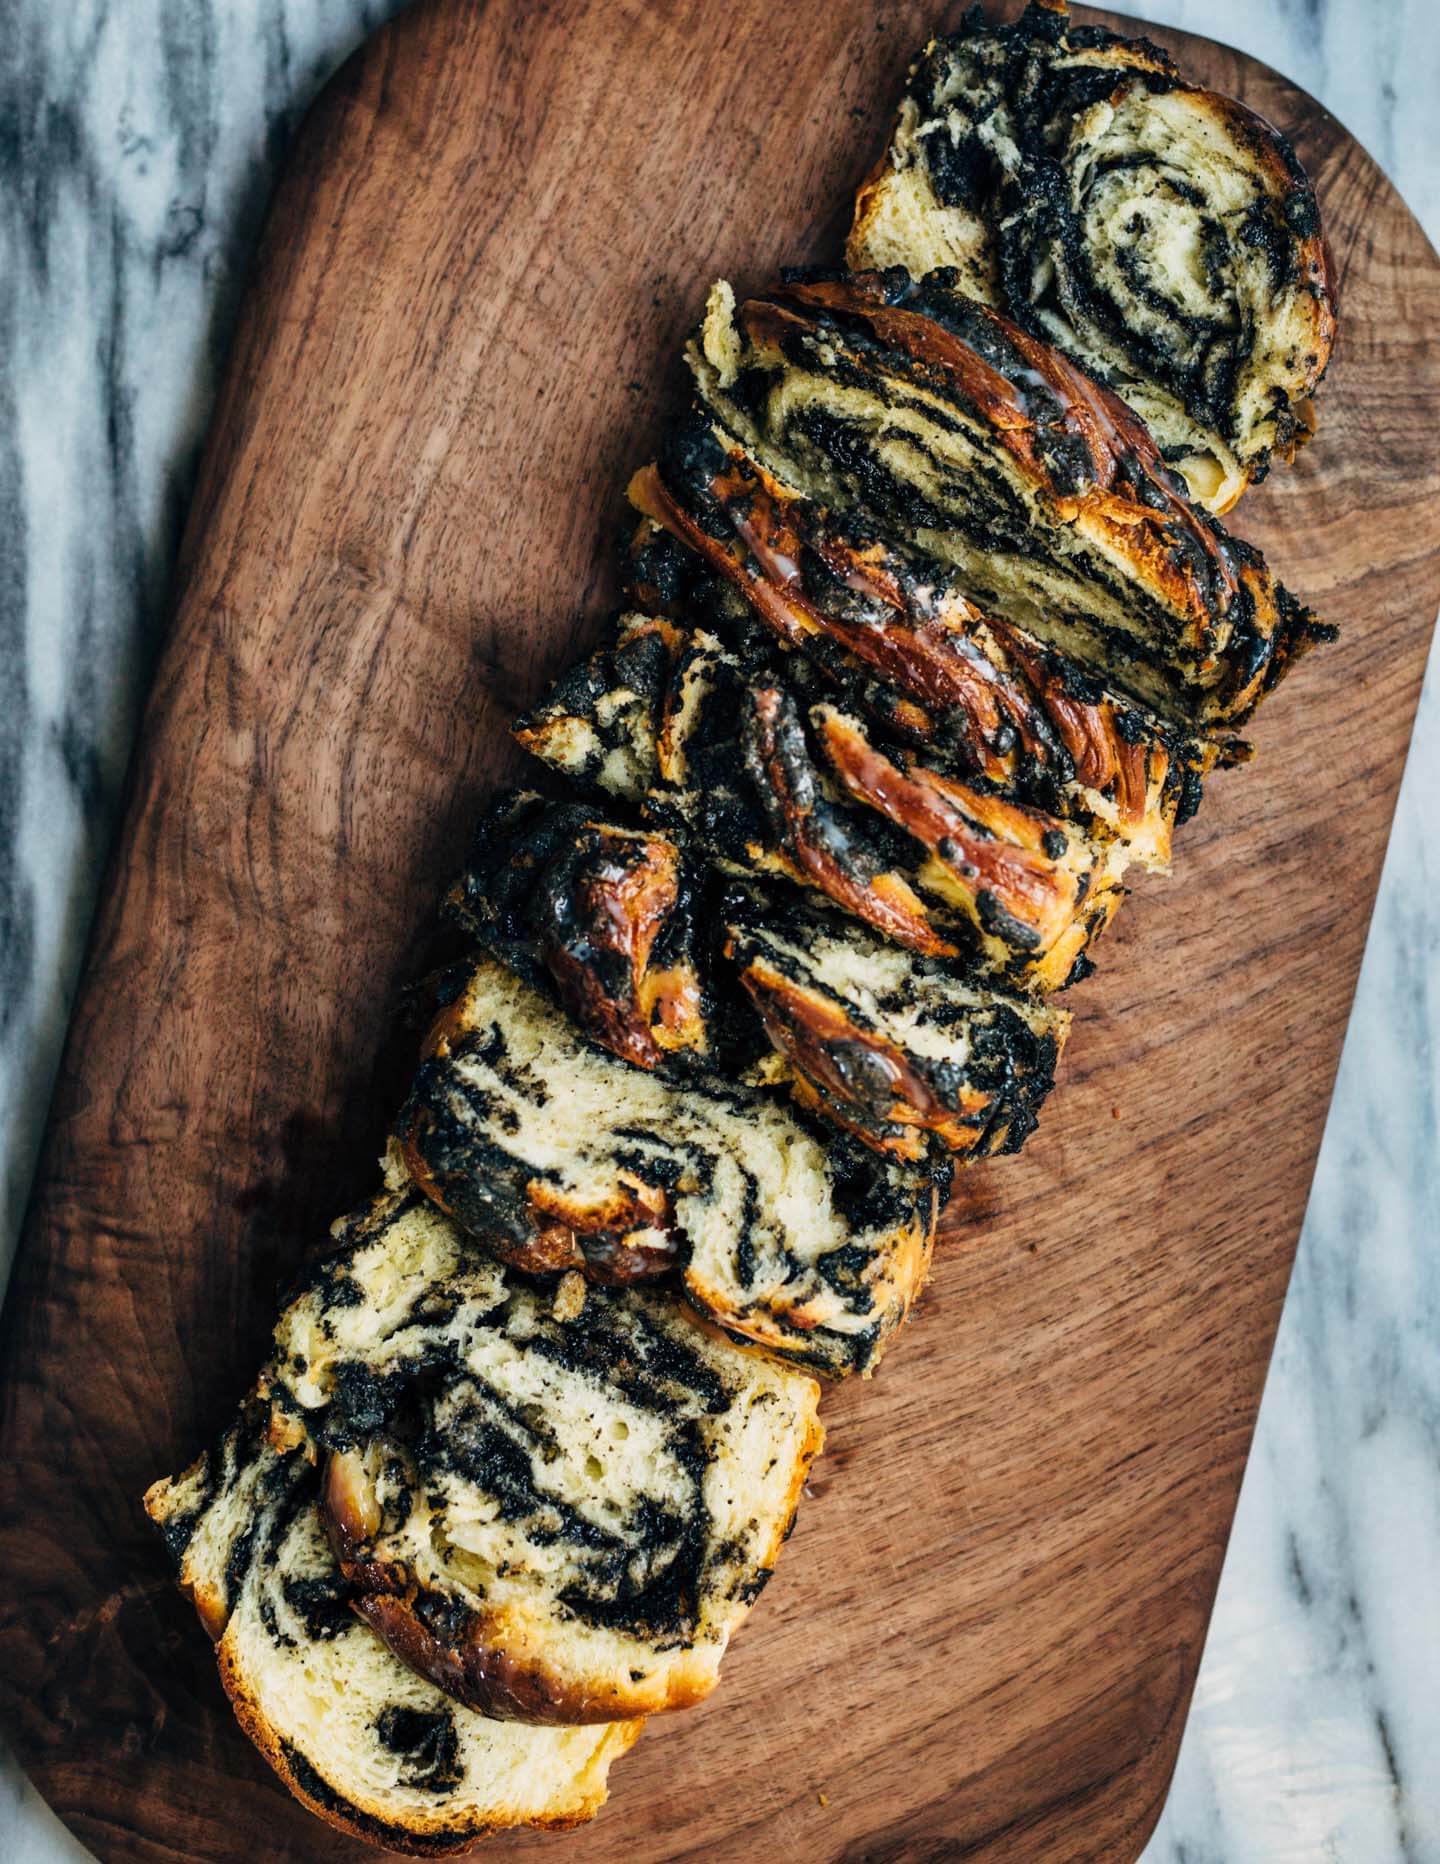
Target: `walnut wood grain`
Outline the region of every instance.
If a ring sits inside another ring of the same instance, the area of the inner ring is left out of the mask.
[[[395,1014],[438,894],[484,793],[515,765],[506,718],[598,632],[610,591],[607,543],[627,471],[642,459],[679,378],[672,357],[715,272],[756,284],[783,262],[837,251],[848,192],[876,153],[903,64],[936,20],[932,6],[823,0],[469,6],[450,0],[402,15],[334,81],[305,126],[271,216],[184,542],[172,632],[145,718],[0,1346],[0,1707],[32,1777],[59,1814],[106,1860],[314,1860],[361,1854],[293,1805],[233,1726],[195,1620],[171,1591],[138,1497],[220,1426],[259,1357],[278,1283],[333,1216],[364,1191],[413,1041]],[[1185,1715],[1340,1048],[1440,586],[1440,265],[1375,165],[1314,102],[1262,67],[1207,42],[1159,33],[1208,82],[1239,93],[1292,134],[1320,189],[1346,313],[1317,441],[1237,514],[1287,577],[1346,631],[1261,714],[1257,765],[1215,781],[1170,882],[1146,882],[1102,947],[1059,1087],[1027,1155],[967,1174],[929,1295],[877,1381],[829,1397],[830,1445],[788,1556],[707,1708],[657,1724],[614,1774],[611,1807],[580,1837],[497,1841],[492,1851],[619,1860],[1127,1859],[1159,1815]]]

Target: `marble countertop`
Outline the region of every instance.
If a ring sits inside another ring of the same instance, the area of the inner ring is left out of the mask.
[[[375,0],[13,0],[5,42],[6,187],[0,201],[0,1070],[0,1282],[8,1270],[131,735],[160,630],[185,496],[258,219],[291,130],[328,73],[395,5]],[[1387,863],[1327,1131],[1179,1767],[1146,1864],[1422,1864],[1440,1856],[1440,1052],[1440,676],[1434,652],[1391,845],[1406,854]],[[1276,66],[1328,105],[1389,172],[1431,236],[1440,243],[1440,9],[1434,0],[1145,0],[1148,19],[1230,41]],[[51,1864],[87,1857],[4,1757],[0,1762],[0,1857],[12,1864]]]

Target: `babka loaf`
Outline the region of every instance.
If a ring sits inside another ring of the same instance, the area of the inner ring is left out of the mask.
[[[916,1161],[947,1155],[961,1160],[1017,1151],[1033,1129],[1069,1028],[1070,1016],[1052,1005],[1001,995],[955,976],[953,968],[864,935],[850,922],[798,905],[787,911],[774,896],[735,888],[726,900],[725,951],[754,1002],[798,1099],[879,1150]]]
[[[535,1273],[577,1269],[596,1281],[629,1282],[673,1270],[693,1309],[735,1337],[833,1377],[871,1369],[908,1311],[928,1272],[937,1200],[932,1174],[878,1159],[843,1133],[817,1131],[776,1092],[702,1075],[684,1086],[625,1065],[586,1041],[552,1002],[494,961],[484,959],[437,1021],[396,1129],[399,1165],[436,1203],[502,1259]]]
[[[236,1716],[297,1797],[346,1833],[417,1855],[463,1850],[489,1831],[587,1820],[647,1715],[699,1703],[774,1567],[822,1440],[815,1378],[869,1375],[927,1278],[939,1203],[958,1163],[1017,1150],[1034,1127],[1070,1026],[1048,997],[1084,973],[1133,863],[1163,870],[1209,770],[1249,754],[1236,734],[1297,655],[1331,635],[1214,516],[1301,440],[1334,327],[1314,198],[1283,141],[1239,106],[1188,86],[1154,46],[1068,25],[1064,0],[1035,0],[1017,26],[989,28],[976,7],[914,67],[886,161],[860,192],[846,272],[800,272],[740,306],[721,281],[688,353],[697,400],[633,483],[626,607],[611,638],[516,725],[518,741],[589,795],[560,803],[519,791],[492,807],[446,909],[473,949],[433,978],[438,1012],[386,1154],[386,1191],[337,1227],[281,1313],[270,1363],[218,1449],[144,1498],[212,1639]]]
[[[837,511],[861,507],[907,545],[946,562],[981,609],[1010,620],[1188,733],[1242,724],[1295,655],[1331,633],[1271,577],[1260,554],[1190,502],[1136,415],[1045,344],[957,291],[952,272],[917,281],[896,271],[798,278],[737,308],[727,285],[716,286],[691,361],[706,406],[769,469]]]
[[[524,1824],[566,1829],[593,1817],[605,1800],[608,1768],[638,1738],[640,1720],[584,1727],[523,1727],[490,1719],[459,1704],[402,1664],[352,1610],[354,1593],[339,1571],[320,1513],[318,1468],[293,1419],[274,1432],[269,1400],[253,1394],[220,1444],[181,1475],[152,1485],[144,1500],[178,1567],[180,1580],[216,1645],[221,1677],[240,1724],[298,1799],[333,1826],[383,1847],[421,1856],[463,1851],[487,1834]]]
[[[417,1193],[389,1194],[336,1228],[337,1253],[323,1261],[280,1318],[268,1381],[279,1433],[289,1424],[323,1450],[322,1515],[360,1616],[406,1662],[457,1701],[502,1720],[563,1724],[608,1723],[695,1704],[713,1690],[726,1646],[770,1576],[821,1442],[815,1380],[718,1338],[663,1293],[534,1283],[486,1256]]]
[[[671,432],[660,460],[634,476],[629,497],[646,518],[631,544],[632,593],[639,605],[677,620],[697,619],[727,641],[753,621],[787,649],[805,655],[837,696],[949,775],[979,782],[999,795],[1105,830],[1124,840],[1133,858],[1162,871],[1169,863],[1173,829],[1198,807],[1201,779],[1219,755],[1213,743],[1184,737],[1011,623],[986,616],[954,586],[939,563],[910,555],[874,531],[833,515],[767,470],[735,436],[697,410]]]
[[[1018,1149],[1048,1092],[1070,1018],[1058,1010],[985,987],[950,965],[916,958],[848,920],[826,913],[785,885],[725,887],[712,875],[695,874],[675,838],[617,828],[581,805],[557,803],[523,792],[498,800],[481,823],[470,864],[449,894],[450,913],[473,938],[531,984],[562,1001],[589,1037],[633,1065],[686,1078],[701,1066],[758,1082],[788,1085],[799,1103],[883,1152],[944,1169],[949,1160]],[[673,1016],[652,1041],[655,1002],[686,1004],[685,1046],[667,1040],[681,1025]]]
[[[1216,513],[1226,510],[1275,455],[1288,458],[1310,429],[1308,400],[1326,369],[1335,329],[1332,281],[1313,190],[1283,137],[1239,102],[1185,83],[1170,57],[1146,40],[1125,40],[1100,27],[1072,28],[1062,0],[1036,0],[1013,25],[991,25],[975,6],[952,36],[931,41],[910,73],[887,155],[859,193],[847,255],[856,270],[901,266],[916,276],[953,266],[961,290],[998,308],[1121,395],[1148,425],[1199,501]]]
[[[647,813],[660,824],[688,833],[708,856],[734,872],[778,875],[815,890],[886,937],[926,956],[964,957],[988,974],[1031,991],[1055,990],[1088,967],[1086,949],[1120,903],[1129,850],[1123,838],[1045,813],[951,778],[899,747],[885,745],[855,717],[796,690],[792,667],[730,651],[714,636],[654,618],[627,615],[619,624],[619,643],[598,655],[586,680],[570,679],[516,725],[519,741],[555,767],[583,780],[605,779],[606,760],[595,752],[607,717],[626,711],[634,750],[642,699],[631,689],[607,692],[602,681],[630,639],[663,629],[669,656],[668,686],[649,702],[654,747],[648,763]]]

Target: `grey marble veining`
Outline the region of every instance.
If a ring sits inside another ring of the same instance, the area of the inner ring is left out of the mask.
[[[7,1276],[136,720],[154,658],[185,499],[260,216],[293,127],[332,69],[391,11],[384,0],[10,0],[0,35],[0,843],[0,1287]],[[22,1864],[85,1856],[5,1756],[0,1777],[0,1861]]]
[[[8,1264],[139,704],[149,678],[183,507],[256,228],[292,127],[328,74],[387,10],[355,0],[13,0],[0,53],[0,137],[5,183],[0,200],[0,683],[0,1270]]]
[[[149,675],[184,498],[255,227],[291,128],[329,71],[395,5],[362,0],[10,0],[0,58],[0,1009],[0,1281],[8,1267],[139,701]],[[1432,666],[1388,863],[1324,1146],[1176,1781],[1146,1864],[1429,1864],[1440,1855],[1440,959],[1440,678]],[[1440,233],[1440,7],[1431,0],[1145,0],[1146,17],[1232,42],[1277,66],[1330,106],[1394,178],[1434,239]],[[0,1771],[0,1860],[45,1864],[86,1856],[7,1763]]]

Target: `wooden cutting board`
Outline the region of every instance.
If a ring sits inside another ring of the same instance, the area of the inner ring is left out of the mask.
[[[215,1432],[259,1361],[279,1282],[335,1215],[364,1194],[415,1043],[396,1010],[480,800],[518,766],[505,721],[598,633],[613,591],[608,547],[625,481],[678,390],[677,347],[715,273],[757,284],[784,262],[836,254],[850,190],[876,153],[905,62],[938,20],[932,3],[572,0],[526,7],[439,1],[402,15],[335,79],[306,124],[272,213],[203,468],[179,571],[174,625],[144,721],[125,824],[105,887],[5,1325],[0,1443],[0,1707],[32,1778],[67,1823],[105,1859],[329,1860],[361,1853],[294,1806],[232,1725],[199,1627],[170,1589],[138,1498]],[[1207,41],[1160,33],[1194,76],[1245,98],[1290,133],[1321,192],[1346,314],[1316,443],[1244,504],[1237,524],[1345,634],[1297,673],[1259,723],[1257,764],[1216,781],[1169,882],[1146,882],[1106,941],[1044,1126],[1025,1156],[966,1175],[929,1294],[877,1380],[829,1396],[830,1445],[785,1561],[708,1707],[659,1722],[614,1773],[612,1805],[582,1836],[501,1840],[491,1850],[610,1860],[1133,1859],[1160,1811],[1180,1737],[1337,1062],[1440,587],[1440,265],[1377,167],[1321,108],[1269,71]]]

